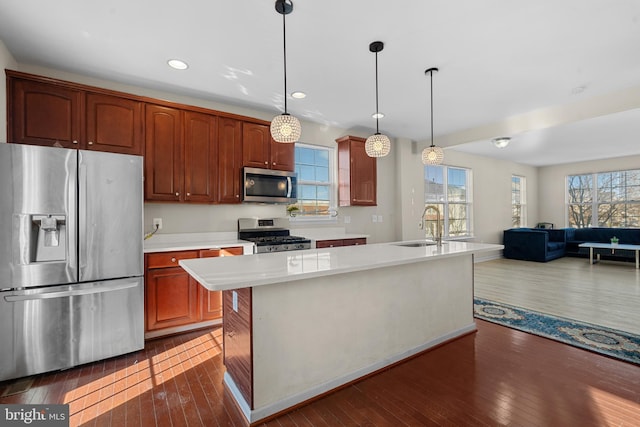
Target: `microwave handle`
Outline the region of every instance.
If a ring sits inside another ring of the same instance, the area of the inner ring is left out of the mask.
[[[292,182],[291,177],[287,176],[287,197],[289,198],[291,197],[292,189]]]

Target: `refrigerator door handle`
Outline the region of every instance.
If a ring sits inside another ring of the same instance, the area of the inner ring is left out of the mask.
[[[86,289],[47,292],[5,296],[4,299],[7,302],[16,302],[46,299],[68,297],[72,296],[96,294],[123,290],[136,287],[138,284],[135,280],[127,283],[122,283],[110,285],[101,285]]]

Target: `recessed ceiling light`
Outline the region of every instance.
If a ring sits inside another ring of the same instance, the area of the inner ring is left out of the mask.
[[[171,59],[167,61],[167,62],[169,66],[175,69],[182,70],[187,69],[189,65],[185,62],[181,60],[177,59]]]
[[[306,98],[307,94],[301,91],[294,91],[296,92],[292,92],[291,96],[296,99],[302,99]]]
[[[372,114],[372,118],[377,119],[383,118],[385,116],[384,113],[380,112],[377,112]]]
[[[509,143],[511,139],[510,137],[497,137],[499,138],[494,138],[492,141],[493,145],[498,148],[506,148]]]

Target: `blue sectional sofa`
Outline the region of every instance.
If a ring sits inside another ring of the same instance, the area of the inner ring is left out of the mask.
[[[636,228],[618,228],[591,227],[587,228],[566,228],[566,255],[573,256],[588,257],[589,252],[589,248],[579,248],[579,244],[589,242],[609,243],[614,236],[619,239],[619,244],[627,244],[640,245],[640,229]],[[630,261],[635,261],[635,255],[634,251],[630,251],[617,249],[613,255],[609,249],[596,249],[596,253],[600,253],[602,259]]]
[[[503,253],[506,258],[532,261],[545,262],[565,256],[566,252],[566,229],[553,229],[516,228],[503,231],[503,237],[504,251]]]

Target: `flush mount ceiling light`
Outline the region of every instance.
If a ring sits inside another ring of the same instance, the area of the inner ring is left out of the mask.
[[[382,118],[384,117],[384,113],[380,112],[375,112],[377,113],[372,114],[372,118],[377,119]]]
[[[275,8],[278,13],[282,15],[283,19],[283,30],[284,72],[284,113],[275,117],[272,121],[270,127],[270,131],[273,138],[276,142],[283,143],[294,143],[299,140],[301,133],[301,126],[299,120],[295,117],[287,113],[287,85],[286,62],[286,15],[292,12],[293,8],[293,4],[291,0],[276,0],[275,4]]]
[[[437,146],[434,144],[433,129],[433,72],[439,72],[438,68],[430,68],[425,70],[425,74],[429,73],[431,82],[430,87],[431,97],[431,145],[423,150],[422,155],[422,160],[423,164],[428,165],[437,165],[442,164],[444,157],[444,153],[442,148]]]
[[[499,138],[494,138],[492,141],[493,145],[498,148],[505,148],[510,142],[511,138],[509,137],[497,137]]]
[[[369,50],[375,54],[375,72],[376,94],[376,112],[373,116],[376,120],[376,133],[368,138],[365,143],[365,151],[369,157],[383,157],[389,154],[390,150],[390,139],[385,135],[379,133],[379,120],[383,115],[379,112],[378,105],[378,52],[382,51],[384,47],[383,41],[374,41],[369,46]]]
[[[292,92],[291,96],[296,99],[302,99],[306,98],[307,94],[301,91],[295,91],[293,92]]]
[[[181,60],[177,59],[171,59],[167,61],[168,65],[173,68],[179,70],[183,70],[188,68],[188,64],[185,62]]]

